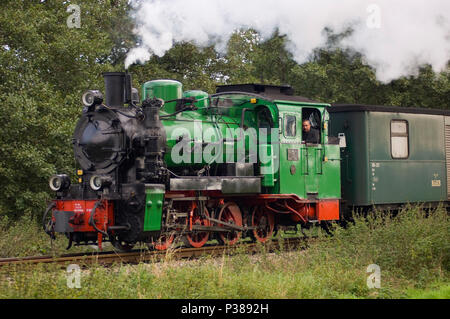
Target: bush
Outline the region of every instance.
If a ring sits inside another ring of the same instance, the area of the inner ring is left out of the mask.
[[[396,214],[388,214],[377,211],[371,212],[367,215],[353,215],[354,223],[349,224],[347,228],[336,227],[333,232],[334,236],[316,246],[319,251],[326,251],[335,258],[356,265],[363,265],[376,264],[380,266],[382,272],[388,272],[396,276],[410,280],[414,280],[418,286],[434,278],[439,278],[447,274],[450,269],[450,229],[449,216],[445,208],[439,208],[427,211],[422,207],[417,206],[404,208]]]

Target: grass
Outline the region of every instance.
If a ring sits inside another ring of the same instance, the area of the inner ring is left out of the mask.
[[[51,241],[49,236],[44,232],[42,226],[35,221],[30,215],[25,215],[15,221],[10,220],[5,215],[0,215],[0,258],[13,257],[35,256],[42,255],[59,255],[69,253],[66,249],[69,240],[63,236],[57,236],[57,240]],[[75,247],[70,250],[70,253],[90,251],[93,248],[85,247]]]
[[[259,255],[249,255],[242,252],[232,256],[225,254],[220,257],[205,257],[191,261],[174,261],[169,252],[163,262],[134,265],[118,265],[108,268],[97,266],[89,266],[81,272],[81,289],[69,289],[66,284],[67,276],[66,271],[54,265],[18,266],[0,269],[0,298],[446,298],[450,298],[450,223],[449,216],[445,209],[437,209],[428,215],[419,207],[409,207],[392,218],[378,212],[365,216],[355,216],[355,222],[345,229],[337,226],[333,228],[334,237],[321,236],[320,240],[314,241],[308,249],[288,252],[281,250],[274,253],[267,253],[263,246]],[[378,264],[381,270],[381,289],[371,289],[367,288],[367,267],[371,264]],[[37,251],[46,245],[39,244],[41,248],[32,250]]]
[[[450,299],[450,285],[444,285],[437,289],[411,289],[407,291],[407,295],[409,298],[416,299]]]

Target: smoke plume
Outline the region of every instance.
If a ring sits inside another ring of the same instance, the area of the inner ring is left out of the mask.
[[[143,0],[135,1],[133,14],[137,25],[134,31],[140,39],[140,46],[130,50],[125,62],[127,68],[134,63],[144,63],[153,55],[162,56],[178,41],[190,41],[199,46],[215,44],[219,52],[224,49],[229,38],[237,28],[252,28],[258,31],[263,38],[269,38],[277,28],[281,34],[286,34],[290,41],[289,48],[298,64],[306,62],[313,49],[324,46],[327,40],[323,29],[329,27],[336,33],[346,31],[350,26],[354,31],[350,36],[341,41],[340,46],[354,49],[364,54],[368,63],[376,69],[378,79],[384,82],[417,72],[417,67],[425,63],[431,64],[435,72],[445,69],[450,57],[450,0],[402,0],[395,1],[381,0],[228,0]]]

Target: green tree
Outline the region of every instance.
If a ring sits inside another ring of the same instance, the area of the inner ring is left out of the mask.
[[[226,83],[230,84],[253,83],[260,82],[256,74],[256,64],[255,66],[256,55],[261,52],[257,49],[260,44],[260,36],[255,30],[249,29],[247,30],[238,30],[232,34],[227,44],[227,52],[223,58],[225,66],[223,71],[225,74],[224,79]]]
[[[300,65],[296,63],[288,74],[289,82],[295,89],[296,93],[318,100],[330,103],[353,103],[366,104],[427,107],[440,108],[449,108],[450,96],[450,67],[440,73],[435,73],[429,65],[422,65],[417,75],[403,77],[386,84],[376,80],[376,70],[365,62],[365,55],[348,48],[344,49],[340,46],[341,41],[352,34],[351,28],[338,34],[327,28],[323,31],[327,37],[326,45],[322,48],[315,49],[308,62]]]
[[[418,74],[415,76],[403,77],[392,82],[384,86],[382,95],[384,98],[381,102],[389,105],[410,106],[436,108],[450,108],[450,67],[439,73],[435,73],[430,65],[425,65],[420,68]]]
[[[0,115],[1,128],[0,147],[0,214],[16,215],[42,212],[49,197],[47,181],[51,174],[58,172],[72,173],[74,168],[74,159],[71,144],[71,138],[78,116],[81,111],[80,98],[82,92],[88,88],[102,88],[101,72],[114,70],[114,63],[122,43],[118,34],[111,34],[112,21],[118,24],[127,17],[128,6],[114,1],[99,1],[89,0],[77,3],[81,9],[81,28],[68,28],[66,21],[70,13],[65,12],[72,1],[47,1],[2,1],[0,5],[0,101],[2,108]]]
[[[130,70],[135,78],[135,85],[141,85],[146,81],[163,78],[176,80],[182,82],[184,90],[199,89],[206,91],[210,93],[214,93],[216,84],[224,82],[224,62],[217,51],[211,46],[204,48],[200,48],[189,42],[182,42],[174,45],[163,57],[153,56],[143,65],[134,65],[130,66]]]
[[[310,61],[301,65],[297,65],[292,69],[291,82],[297,93],[314,99],[330,103],[363,103],[376,104],[376,97],[380,84],[375,77],[375,70],[363,62],[363,58],[361,54],[337,48],[335,49],[316,49]]]
[[[292,53],[289,52],[286,47],[288,40],[287,36],[280,34],[277,29],[272,36],[258,45],[255,60],[255,72],[260,81],[259,82],[263,84],[271,84],[280,85],[289,84],[289,76],[293,67],[298,64],[293,59]]]

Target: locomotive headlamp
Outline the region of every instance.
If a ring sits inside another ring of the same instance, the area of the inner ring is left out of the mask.
[[[100,175],[93,175],[90,179],[90,186],[92,190],[97,191],[103,188],[104,187],[111,185],[112,181],[110,176]]]
[[[82,95],[82,103],[87,107],[93,106],[94,105],[101,104],[103,101],[103,96],[101,92],[97,90],[89,90]]]
[[[96,191],[100,190],[102,186],[101,183],[101,177],[97,175],[95,175],[91,177],[90,182],[90,187],[95,191]]]
[[[50,188],[54,191],[58,191],[66,189],[70,187],[70,179],[67,175],[63,174],[59,174],[61,175],[55,175],[50,178],[49,183]]]

